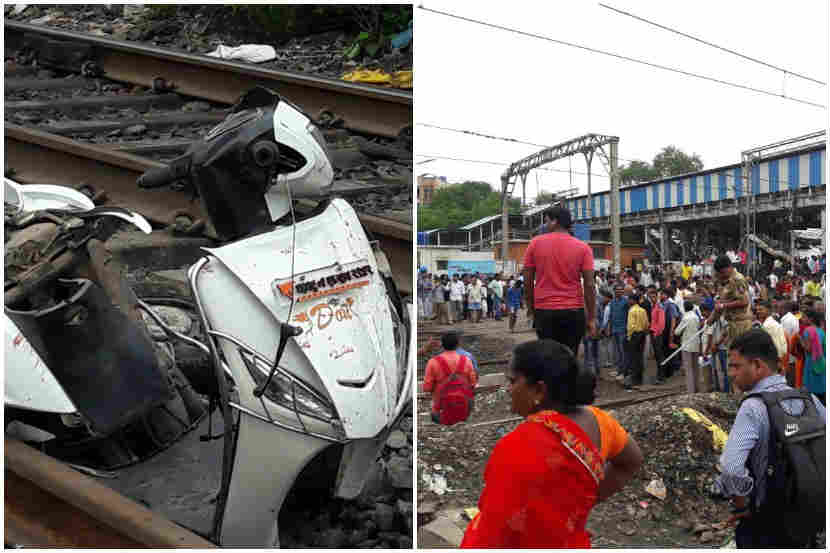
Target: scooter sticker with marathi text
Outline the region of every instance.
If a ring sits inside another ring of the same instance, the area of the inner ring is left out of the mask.
[[[292,279],[275,280],[273,284],[274,293],[290,299],[293,296],[297,302],[303,302],[365,286],[370,284],[370,278],[373,273],[373,269],[364,259],[357,262],[326,269],[311,271],[296,276]]]

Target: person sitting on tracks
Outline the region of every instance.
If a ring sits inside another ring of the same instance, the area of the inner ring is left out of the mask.
[[[478,381],[478,376],[471,360],[466,356],[458,352],[459,342],[459,336],[457,332],[451,331],[442,335],[441,342],[444,351],[430,359],[427,364],[423,384],[423,391],[432,393],[432,418],[434,422],[440,423],[438,410],[441,388],[451,373],[458,372],[469,380],[470,385],[474,388]]]
[[[590,536],[584,527],[594,505],[620,490],[638,471],[644,459],[635,440],[607,413],[589,405],[593,402],[596,380],[592,373],[582,370],[569,347],[553,340],[543,339],[524,343],[515,347],[511,364],[505,375],[509,384],[512,411],[526,419],[514,430],[498,441],[487,463],[484,474],[484,488],[478,502],[479,512],[468,526],[461,544],[461,548],[569,548],[590,547]]]

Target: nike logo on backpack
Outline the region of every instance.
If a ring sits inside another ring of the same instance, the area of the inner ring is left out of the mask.
[[[788,437],[798,432],[799,428],[798,424],[792,423],[788,423],[785,428],[784,433],[785,437]]]

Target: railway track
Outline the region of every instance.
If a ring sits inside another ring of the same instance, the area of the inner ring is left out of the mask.
[[[669,389],[664,389],[650,393],[636,393],[631,396],[611,399],[607,400],[599,400],[594,403],[595,406],[604,409],[620,408],[686,393],[686,386],[679,386]],[[483,421],[463,425],[468,428],[474,428],[498,424],[508,424],[522,421],[523,417],[515,416],[506,418]],[[427,422],[423,419],[429,415],[429,412],[419,413],[420,418],[419,425],[434,425],[435,423]],[[477,389],[476,393],[491,391],[497,386],[490,386],[481,389]],[[420,395],[419,398],[424,399]]]
[[[231,105],[242,93],[257,85],[272,88],[299,104],[309,113],[315,116],[324,111],[335,113],[343,120],[345,128],[366,134],[396,138],[401,134],[411,133],[412,119],[412,93],[290,72],[264,69],[254,66],[133,43],[22,23],[5,21],[5,52],[26,50],[38,52],[40,64],[80,73],[86,67],[87,74],[96,70],[109,79],[164,90],[172,90],[179,94]]]
[[[172,248],[180,247],[185,236],[185,248],[194,245],[193,237],[215,238],[199,202],[187,193],[175,189],[139,190],[134,181],[141,173],[177,156],[225,116],[228,106],[253,86],[268,86],[298,104],[318,122],[330,146],[335,166],[335,193],[352,202],[364,225],[380,242],[388,256],[396,282],[403,292],[412,294],[411,263],[411,196],[412,174],[411,147],[412,97],[411,93],[274,70],[87,35],[5,21],[6,78],[4,82],[6,175],[22,183],[69,185],[90,195],[96,203],[112,203],[139,211],[159,228],[170,227],[174,232],[168,242]],[[154,239],[154,247],[165,246],[164,240]]]

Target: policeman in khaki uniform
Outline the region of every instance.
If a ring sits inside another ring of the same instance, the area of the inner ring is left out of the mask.
[[[714,269],[717,281],[720,286],[719,297],[714,309],[706,324],[710,324],[722,315],[726,319],[728,336],[726,346],[730,345],[734,339],[751,329],[752,323],[752,315],[749,294],[749,288],[744,276],[735,270],[729,257],[722,255],[717,258],[714,264]]]

